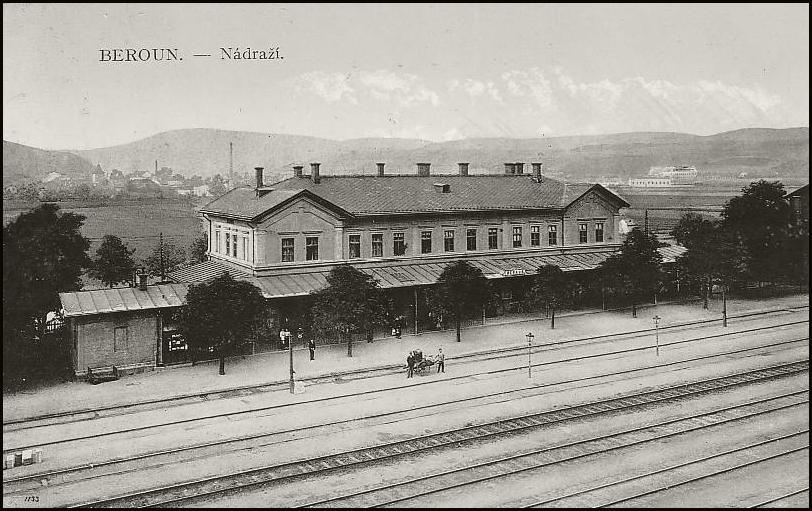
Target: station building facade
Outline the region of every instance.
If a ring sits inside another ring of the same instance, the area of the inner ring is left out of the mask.
[[[539,266],[552,263],[567,271],[593,270],[620,247],[619,210],[630,206],[624,199],[598,184],[565,183],[544,177],[541,163],[532,163],[532,172],[524,173],[524,163],[507,163],[503,174],[468,175],[468,164],[460,163],[456,174],[431,174],[430,163],[417,164],[417,175],[388,175],[382,162],[374,176],[322,176],[319,163],[312,163],[309,175],[296,165],[290,178],[270,185],[263,183],[263,169],[256,168],[256,186],[235,188],[201,208],[209,238],[208,261],[169,274],[173,283],[128,291],[132,297],[106,296],[118,290],[85,291],[63,294],[63,306],[72,326],[77,374],[83,373],[89,361],[116,360],[116,339],[142,339],[135,343],[150,347],[137,355],[132,341],[127,344],[133,355],[132,364],[161,365],[184,360],[185,352],[172,323],[173,311],[182,306],[187,285],[207,281],[226,271],[259,287],[268,302],[268,331],[302,325],[307,296],[326,285],[326,276],[336,265],[349,264],[377,279],[392,299],[397,314],[405,318],[404,332],[425,330],[427,320],[426,293],[449,262],[464,260],[481,269],[497,290],[500,314],[519,298]]]

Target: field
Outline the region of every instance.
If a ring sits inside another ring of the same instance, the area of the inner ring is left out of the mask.
[[[128,201],[106,204],[90,204],[78,202],[58,203],[62,210],[84,215],[86,219],[82,228],[82,234],[91,240],[90,255],[94,255],[104,236],[110,234],[117,236],[131,247],[136,249],[134,256],[139,259],[148,256],[159,243],[159,233],[163,233],[164,240],[173,242],[185,249],[202,231],[203,223],[196,211],[203,203],[198,201],[163,199],[146,199],[138,201]],[[36,206],[16,201],[3,201],[3,224],[5,225],[20,214]]]

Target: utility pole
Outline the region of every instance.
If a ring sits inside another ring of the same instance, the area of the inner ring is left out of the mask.
[[[528,342],[528,378],[532,379],[532,369],[531,358],[532,340],[534,336],[531,331],[526,335]]]
[[[652,318],[655,324],[655,328],[656,348],[656,356],[659,356],[659,334],[658,336],[659,330],[659,322],[661,318],[657,315],[656,315]]]
[[[727,320],[726,297],[726,288],[725,290],[726,286],[724,282],[722,285],[722,290],[723,308],[722,312],[723,320],[723,327],[728,327]]]
[[[294,394],[295,385],[294,378],[293,352],[293,342],[292,338],[288,338],[289,355],[290,365],[290,394]]]
[[[162,283],[166,280],[165,275],[165,270],[163,252],[163,245],[162,232],[160,232],[159,237],[159,247],[160,263],[160,267],[161,281]]]

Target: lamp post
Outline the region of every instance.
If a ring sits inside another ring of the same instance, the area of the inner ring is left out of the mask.
[[[723,327],[727,327],[727,319],[726,298],[725,289],[726,287],[724,283],[722,285],[722,290],[723,308],[722,312],[723,322]]]
[[[651,319],[653,319],[655,326],[656,351],[656,356],[659,356],[659,339],[658,330],[659,322],[661,318],[657,315],[656,315]]]
[[[288,336],[289,359],[290,361],[290,393],[293,394],[295,393],[294,371],[293,360],[293,343],[292,339]]]
[[[531,367],[532,369],[531,360],[531,355],[532,341],[534,337],[534,335],[530,331],[526,336],[528,343],[528,378],[532,378]]]

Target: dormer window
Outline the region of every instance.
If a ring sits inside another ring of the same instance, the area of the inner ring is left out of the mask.
[[[450,184],[442,183],[434,183],[433,185],[435,189],[436,192],[441,193],[449,193],[450,191]]]

